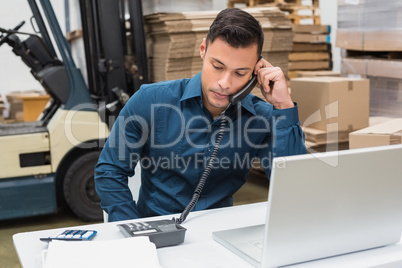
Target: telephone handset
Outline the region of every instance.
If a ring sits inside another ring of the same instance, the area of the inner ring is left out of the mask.
[[[256,85],[258,81],[257,75],[256,75],[253,73],[251,78],[243,88],[237,93],[229,97],[229,103],[234,106],[235,105],[240,101],[246,97],[252,90]],[[257,63],[264,57],[262,56],[261,55],[258,59]]]
[[[229,102],[234,106],[235,105],[240,101],[246,97],[252,90],[254,88],[258,81],[257,77],[254,73],[252,76],[252,78],[247,82],[248,83],[244,86],[245,87],[235,94],[230,96],[229,98]]]

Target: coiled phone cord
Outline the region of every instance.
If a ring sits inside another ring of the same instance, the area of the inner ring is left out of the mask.
[[[224,136],[224,129],[226,125],[227,121],[227,117],[225,114],[226,110],[230,107],[230,103],[227,108],[220,114],[221,120],[219,128],[218,133],[212,153],[209,159],[207,167],[204,170],[194,192],[191,200],[178,219],[175,219],[176,223],[180,224],[184,222],[190,212],[194,207],[198,201],[201,194],[203,188],[211,172],[214,162],[216,158],[222,141]]]

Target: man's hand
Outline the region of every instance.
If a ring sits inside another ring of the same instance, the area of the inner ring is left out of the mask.
[[[288,89],[286,80],[281,68],[277,67],[273,67],[269,62],[264,59],[260,59],[257,63],[255,67],[254,72],[258,77],[258,82],[260,86],[261,91],[267,102],[271,103],[275,108],[280,109],[285,109],[294,107],[294,104],[290,96]]]

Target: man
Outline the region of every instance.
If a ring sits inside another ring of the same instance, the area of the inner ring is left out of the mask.
[[[203,60],[202,71],[190,79],[184,79],[145,85],[133,95],[118,117],[100,157],[95,170],[96,189],[101,199],[102,208],[108,213],[110,221],[169,214],[182,212],[189,202],[212,153],[221,126],[222,118],[221,113],[225,110],[226,123],[221,144],[210,174],[194,210],[199,210],[233,205],[232,195],[244,184],[255,157],[258,157],[265,171],[269,177],[273,157],[305,153],[304,136],[299,124],[297,107],[291,100],[284,75],[280,68],[274,67],[264,59],[260,59],[263,42],[263,34],[260,24],[253,16],[239,9],[227,9],[220,12],[212,24],[207,36],[200,46],[200,55]],[[249,94],[239,104],[229,107],[229,97],[241,90],[253,74],[257,75],[259,84],[266,101]],[[128,178],[134,175],[134,169],[137,164],[141,166],[141,187],[138,201],[134,202],[127,184]]]

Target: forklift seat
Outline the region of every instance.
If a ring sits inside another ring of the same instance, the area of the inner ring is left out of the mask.
[[[26,52],[26,56],[22,58],[27,65],[31,68],[34,76],[43,86],[48,94],[59,103],[66,104],[69,94],[69,81],[64,64],[58,59],[53,57],[43,41],[39,36],[32,35],[22,42],[22,44]]]
[[[36,35],[31,35],[25,40],[21,42],[19,38],[15,35],[11,35],[7,43],[13,48],[13,51],[16,55],[21,57],[22,61],[30,68],[33,75],[43,86],[45,90],[57,103],[65,104],[69,96],[70,86],[66,69],[63,63],[55,56],[53,56],[42,39]]]

